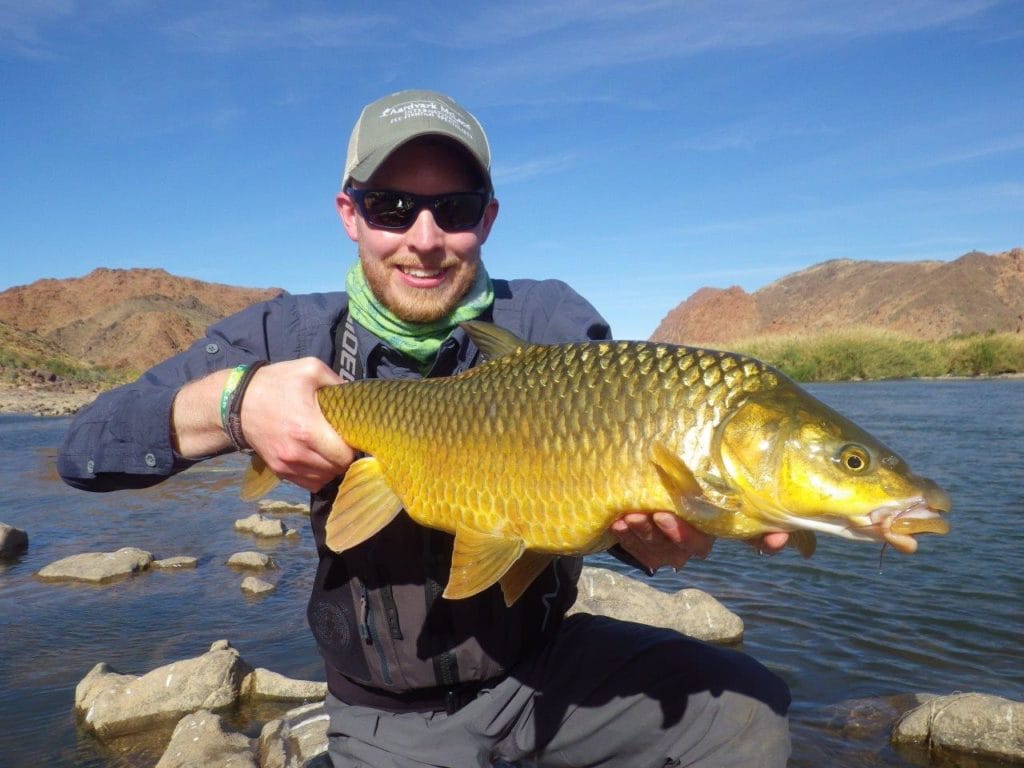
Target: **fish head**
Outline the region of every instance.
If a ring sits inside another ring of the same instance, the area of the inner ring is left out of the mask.
[[[850,538],[884,540],[903,553],[916,551],[915,533],[948,533],[949,524],[942,516],[952,508],[949,495],[932,480],[914,474],[901,457],[857,425],[789,381],[776,388],[752,394],[722,421],[715,436],[720,470],[730,486],[741,495],[746,508],[783,528],[817,530]]]

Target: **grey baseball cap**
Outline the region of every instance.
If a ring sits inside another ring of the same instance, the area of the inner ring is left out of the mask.
[[[394,151],[412,139],[429,135],[448,137],[463,147],[478,165],[487,190],[493,191],[490,173],[490,151],[487,138],[478,120],[449,97],[430,90],[404,90],[384,97],[366,106],[362,111],[351,133],[342,182],[343,189],[351,180],[365,183]]]

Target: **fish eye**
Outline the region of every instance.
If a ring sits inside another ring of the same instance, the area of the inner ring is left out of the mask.
[[[837,459],[846,470],[855,473],[860,473],[865,471],[869,465],[869,457],[867,451],[858,445],[849,444],[840,449]]]

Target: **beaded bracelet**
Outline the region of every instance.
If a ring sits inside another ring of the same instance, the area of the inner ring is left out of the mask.
[[[256,371],[268,362],[260,360],[248,365],[240,365],[233,369],[229,375],[222,392],[220,407],[222,425],[236,451],[248,451],[250,447],[244,437],[241,426],[241,407],[244,394]]]

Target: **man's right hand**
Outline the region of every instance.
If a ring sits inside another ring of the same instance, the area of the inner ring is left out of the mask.
[[[246,440],[277,476],[311,491],[316,491],[347,470],[356,454],[340,437],[323,416],[316,397],[318,388],[342,383],[340,377],[317,358],[304,358],[261,367],[254,375],[244,395],[241,408],[241,427]]]
[[[316,491],[345,471],[354,459],[354,452],[324,419],[315,392],[321,387],[343,383],[341,379],[318,358],[304,358],[264,366],[255,372],[243,396],[241,407],[241,428],[246,440],[277,476],[311,491]],[[175,398],[171,414],[174,448],[185,458],[199,458],[219,452],[230,446],[230,441],[223,430],[220,417],[220,396],[230,371],[219,371],[182,387]]]

